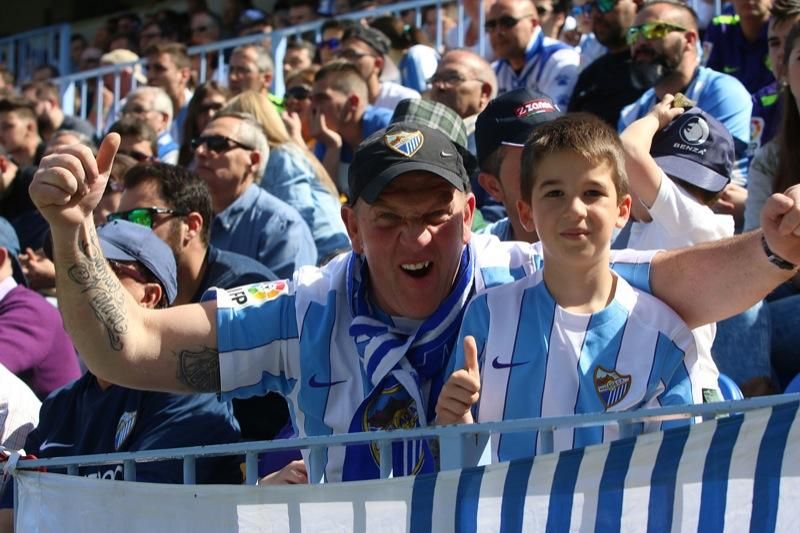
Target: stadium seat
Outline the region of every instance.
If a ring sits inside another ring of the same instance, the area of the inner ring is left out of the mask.
[[[740,400],[744,399],[743,393],[735,382],[725,374],[719,373],[718,383],[723,399],[727,401],[734,400]]]

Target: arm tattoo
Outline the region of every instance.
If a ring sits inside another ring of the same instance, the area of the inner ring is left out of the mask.
[[[69,267],[67,272],[69,277],[73,282],[82,287],[82,293],[90,292],[89,304],[96,318],[105,328],[108,335],[110,347],[115,351],[120,351],[123,347],[123,336],[127,333],[128,323],[124,308],[125,301],[122,287],[106,265],[104,257],[100,252],[98,238],[96,233],[93,229],[87,239],[80,242],[80,248],[83,255],[77,262]]]
[[[178,370],[177,379],[192,390],[199,392],[220,392],[221,388],[220,377],[220,363],[218,350],[204,346],[196,350],[183,350],[177,353],[178,363]]]

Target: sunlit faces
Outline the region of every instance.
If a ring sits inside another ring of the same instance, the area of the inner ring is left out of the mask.
[[[508,59],[523,54],[530,41],[537,23],[537,16],[533,4],[527,0],[499,0],[490,8],[486,18],[487,27],[494,22],[494,27],[488,30],[489,37],[492,48],[496,57]],[[504,20],[515,21],[511,27],[505,27],[509,24],[502,24]]]
[[[165,208],[171,208],[161,197],[157,181],[152,179],[141,182],[134,187],[125,189],[121,197],[117,211],[122,212],[140,208],[156,207]],[[168,214],[153,214],[153,222],[152,231],[169,246],[176,258],[181,254],[184,231],[184,218]]]
[[[244,91],[249,90],[261,91],[265,86],[265,82],[264,73],[260,72],[256,61],[257,57],[257,51],[253,48],[245,48],[236,51],[231,56],[229,63],[229,71],[228,76],[229,88],[234,95]]]
[[[325,119],[327,127],[336,130],[342,127],[347,121],[348,115],[352,115],[353,107],[348,95],[338,90],[333,87],[333,75],[329,75],[315,81],[312,88],[311,99],[312,114],[317,113],[322,114]]]
[[[365,255],[369,268],[371,295],[383,311],[392,315],[418,319],[428,317],[449,294],[460,263],[463,246],[468,242],[475,204],[474,195],[460,192],[442,178],[426,172],[412,171],[395,178],[383,191],[375,203],[371,205],[359,200],[355,207],[344,207],[342,213],[355,251]]]
[[[792,20],[778,21],[774,18],[769,20],[767,41],[768,43],[768,55],[771,69],[776,79],[781,80],[784,74],[783,69],[785,40],[794,24],[798,22],[800,17]]]
[[[231,148],[219,153],[209,150],[207,144],[200,144],[195,151],[195,171],[208,184],[211,194],[213,206],[215,213],[222,211],[238,198],[254,180],[260,158],[260,153],[232,143]],[[234,117],[223,117],[212,120],[202,132],[203,137],[219,135],[239,142],[238,131],[241,121]]]
[[[0,113],[0,143],[6,150],[10,152],[27,148],[30,136],[34,134],[35,125],[32,119],[24,117],[13,111]]]
[[[687,44],[686,32],[677,30],[665,32],[662,38],[645,39],[640,35],[630,44],[632,59],[638,63],[648,63],[661,65],[664,69],[663,75],[667,75],[677,69],[683,58]],[[645,8],[636,15],[634,25],[639,26],[648,23],[656,23],[663,22],[667,25],[673,24],[670,17],[672,6],[668,4],[655,4],[649,7]]]
[[[615,229],[623,227],[630,213],[631,199],[629,194],[619,198],[615,188],[611,164],[590,162],[574,152],[562,151],[543,157],[537,165],[530,203],[523,201],[518,202],[521,222],[527,227],[535,227],[540,239],[548,262],[552,258],[559,262],[577,266],[583,264],[589,265],[607,261],[612,236]]]
[[[592,28],[598,41],[605,46],[613,48],[622,47],[626,46],[626,33],[628,28],[633,24],[637,9],[637,4],[632,0],[620,0],[615,3],[610,11],[603,12],[595,7],[591,11]]]
[[[201,104],[195,119],[196,131],[202,132],[209,122],[218,111],[224,107],[226,100],[224,96],[218,93],[211,93],[206,95]]]
[[[483,86],[484,82],[475,76],[472,66],[465,57],[466,54],[456,51],[448,52],[439,64],[435,74],[431,80],[431,99],[443,104],[452,109],[460,116],[464,118],[477,114],[482,110],[488,100],[488,94],[484,94]]]
[[[769,17],[769,11],[772,5],[772,0],[733,0],[733,3],[736,14],[743,18],[753,18],[766,21]]]
[[[148,56],[147,75],[148,85],[163,88],[171,98],[174,98],[182,92],[185,87],[188,77],[188,71],[179,69],[175,64],[171,55],[164,53],[162,54],[153,54]]]
[[[159,134],[167,128],[168,124],[168,118],[165,113],[154,110],[153,106],[154,94],[150,91],[138,92],[128,97],[122,110],[122,115],[131,115],[144,120]]]
[[[382,60],[376,52],[367,44],[359,39],[353,38],[348,38],[336,52],[336,57],[352,64],[357,68],[362,78],[366,80],[373,75],[379,75],[382,64]]]

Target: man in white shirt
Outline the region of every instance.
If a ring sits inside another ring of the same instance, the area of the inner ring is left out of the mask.
[[[498,80],[500,93],[524,87],[547,94],[562,110],[567,108],[572,91],[577,79],[580,57],[575,49],[561,42],[545,36],[540,26],[535,4],[530,0],[498,0],[490,9],[485,22],[485,26],[495,55],[498,59],[493,65]]]

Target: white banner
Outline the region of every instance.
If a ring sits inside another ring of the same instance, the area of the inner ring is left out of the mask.
[[[407,478],[309,486],[272,487],[228,486],[182,486],[112,481],[33,472],[17,472],[19,501],[18,532],[119,531],[173,532],[224,531],[284,531],[288,532],[361,531],[390,532],[399,531],[613,531],[797,531],[800,518],[800,425],[797,421],[797,402],[687,427],[522,461]]]

